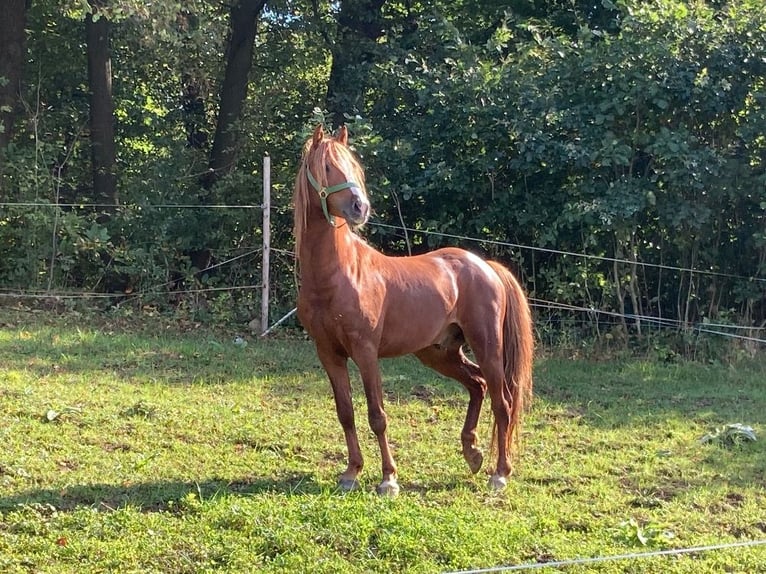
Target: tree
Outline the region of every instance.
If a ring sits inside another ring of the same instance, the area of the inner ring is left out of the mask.
[[[88,59],[88,77],[90,93],[90,125],[92,172],[94,197],[100,202],[115,206],[119,203],[117,188],[114,105],[112,97],[112,80],[109,33],[110,27],[108,19],[100,12],[106,0],[90,0],[91,11],[86,15],[86,35]]]
[[[0,5],[0,65],[0,151],[4,149],[11,140],[19,99],[24,62],[26,57],[26,14],[30,0],[4,0]]]
[[[210,188],[216,180],[234,169],[237,155],[238,133],[238,125],[247,93],[249,72],[251,67],[258,18],[267,0],[240,0],[233,3],[230,10],[230,31],[225,72],[220,91],[220,105],[215,135],[209,163],[210,173],[203,183]]]
[[[325,104],[326,109],[332,114],[334,123],[338,126],[344,122],[344,115],[365,112],[365,92],[367,88],[369,72],[377,57],[376,41],[385,33],[381,10],[386,0],[341,0],[336,36],[331,45],[332,62]]]
[[[259,228],[247,210],[204,209],[205,202],[252,203],[262,154],[271,154],[274,177],[273,235],[280,246],[290,246],[289,189],[308,121],[349,122],[353,143],[365,164],[379,222],[536,247],[518,250],[482,243],[472,246],[500,259],[511,258],[537,298],[578,306],[695,322],[710,318],[753,324],[766,319],[766,230],[765,35],[763,0],[727,2],[553,0],[549,2],[518,0],[277,0],[187,1],[89,0],[94,15],[86,17],[82,1],[40,0],[27,9],[27,93],[18,99],[19,82],[3,83],[0,92],[29,104],[24,122],[18,116],[1,174],[9,196],[24,201],[117,203],[117,175],[122,209],[103,222],[85,209],[4,209],[0,215],[0,281],[31,286],[55,266],[53,282],[60,286],[114,288],[106,274],[122,273],[136,290],[182,276],[188,285],[196,281],[232,285],[236,276],[257,283],[257,268],[200,274],[212,254],[220,261],[250,245]],[[405,238],[371,224],[368,237],[389,251],[419,251],[464,240],[414,231]],[[0,43],[10,42],[6,28],[19,31],[19,0],[0,4]],[[282,298],[292,304],[292,275],[285,270]],[[0,73],[8,79],[17,65],[4,57]],[[169,204],[201,204],[199,209],[154,209]],[[561,257],[557,251],[588,253],[592,258]],[[637,334],[637,323],[627,319],[625,329]],[[82,50],[83,26],[87,27],[88,50]]]

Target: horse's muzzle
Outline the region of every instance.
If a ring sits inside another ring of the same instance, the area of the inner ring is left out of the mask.
[[[370,211],[370,203],[364,198],[354,194],[351,200],[343,213],[345,219],[350,223],[354,225],[361,225],[367,222]]]

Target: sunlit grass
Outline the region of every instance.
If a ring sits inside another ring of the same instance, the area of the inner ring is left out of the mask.
[[[354,380],[357,417],[366,463],[362,491],[344,495],[335,490],[335,476],[344,466],[345,450],[328,385],[309,342],[299,338],[264,341],[249,337],[245,347],[232,342],[238,333],[150,320],[135,326],[117,321],[6,313],[0,329],[0,566],[1,572],[436,572],[766,538],[765,367],[761,361],[731,366],[684,363],[662,364],[636,360],[589,362],[551,358],[537,361],[535,403],[526,420],[523,451],[505,493],[488,492],[485,475],[471,476],[459,453],[459,434],[466,404],[465,391],[406,358],[382,363],[391,438],[399,464],[402,494],[393,501],[373,494],[380,476],[377,446],[367,427],[361,384]],[[679,557],[607,562],[570,571],[625,572],[754,572],[766,562],[766,546]],[[700,438],[730,422],[752,426],[759,440],[729,448],[703,443]],[[482,437],[489,442],[489,408],[482,417]]]

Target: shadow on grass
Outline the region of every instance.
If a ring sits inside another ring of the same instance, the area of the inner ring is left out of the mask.
[[[69,486],[61,489],[43,489],[26,491],[12,496],[0,497],[0,511],[8,512],[21,506],[48,505],[59,511],[71,511],[80,508],[93,508],[97,510],[109,511],[127,507],[138,509],[143,512],[174,512],[185,505],[190,496],[194,503],[212,500],[222,496],[251,496],[261,494],[316,495],[321,493],[322,489],[309,474],[288,474],[275,478],[257,478],[234,482],[211,479],[199,482],[165,481],[138,483],[125,486],[109,484],[89,484]]]
[[[95,378],[109,372],[127,381],[172,384],[220,384],[240,382],[275,374],[281,377],[294,377],[321,372],[312,347],[307,341],[264,340],[251,336],[241,337],[237,332],[223,333],[203,330],[185,333],[156,331],[149,330],[135,333],[113,332],[95,329],[53,328],[46,325],[27,328],[5,329],[0,342],[0,356],[5,370],[16,370],[31,373],[38,378],[66,373]]]
[[[730,367],[695,363],[664,364],[645,361],[615,361],[603,362],[569,361],[553,359],[541,362],[536,370],[535,391],[537,398],[550,405],[562,407],[592,426],[611,428],[672,417],[728,423],[744,418],[749,425],[764,421],[762,408],[766,401],[766,386],[762,385],[766,370],[755,366]]]
[[[54,326],[39,324],[28,327],[4,327],[5,335],[0,341],[0,357],[4,370],[28,371],[39,377],[70,372],[98,380],[107,371],[126,381],[168,384],[224,384],[258,380],[258,384],[274,399],[302,396],[331,397],[330,387],[310,341],[300,339],[280,340],[247,336],[247,346],[234,344],[235,333],[224,333],[201,329],[181,332],[146,327],[136,332],[111,332],[103,328],[81,330],[70,325]],[[766,369],[750,366],[743,369],[692,363],[669,365],[638,360],[593,362],[556,359],[539,360],[535,369],[535,392],[538,400],[563,408],[589,425],[610,428],[655,422],[669,416],[696,418],[702,416],[717,424],[736,422],[754,425],[764,422],[762,407],[766,402],[766,387],[762,384]],[[447,402],[460,409],[467,407],[468,397],[462,386],[427,369],[411,356],[398,359],[380,361],[387,401]],[[355,395],[362,392],[358,372],[350,366]]]
[[[40,325],[25,329],[21,327],[5,328],[0,343],[0,359],[4,371],[17,370],[41,377],[72,373],[97,381],[108,372],[127,382],[175,385],[255,382],[274,400],[314,397],[331,398],[330,387],[310,341],[297,339],[286,340],[249,337],[247,346],[234,344],[234,335],[207,330],[176,332],[146,329],[139,332],[111,332],[101,329],[79,330],[70,326],[55,327]],[[712,426],[737,422],[756,427],[765,423],[762,406],[766,403],[765,368],[750,365],[740,368],[693,363],[663,364],[638,360],[593,362],[546,358],[535,366],[535,399],[593,427],[606,428],[659,425],[669,418],[695,420]],[[387,402],[445,403],[461,410],[467,407],[468,397],[461,385],[424,367],[412,356],[380,361]],[[352,365],[350,370],[355,396],[363,395],[358,373]],[[482,416],[490,416],[487,402]]]

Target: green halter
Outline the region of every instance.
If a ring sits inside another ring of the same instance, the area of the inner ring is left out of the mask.
[[[324,215],[328,222],[333,226],[335,226],[334,217],[329,214],[327,203],[327,197],[331,194],[348,188],[357,187],[359,186],[353,182],[345,182],[328,187],[322,187],[313,176],[307,167],[306,172],[309,181],[319,194]]]

